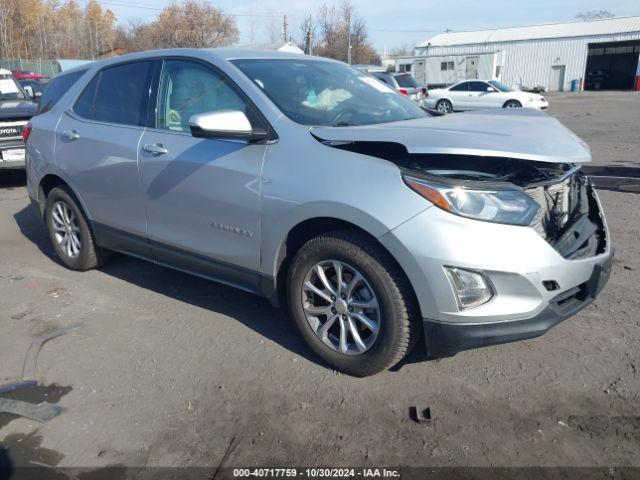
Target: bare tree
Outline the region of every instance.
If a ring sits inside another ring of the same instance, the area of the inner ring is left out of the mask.
[[[313,43],[315,40],[315,25],[313,21],[312,15],[307,16],[300,25],[301,41],[298,46],[303,50],[305,54],[311,54],[313,51]]]
[[[413,55],[415,49],[414,45],[406,43],[401,44],[401,45],[391,48],[387,53],[389,57],[395,57],[408,56]]]
[[[616,16],[613,13],[607,10],[590,10],[588,11],[579,12],[575,17],[577,19],[581,21],[587,21],[603,19],[612,18]]]

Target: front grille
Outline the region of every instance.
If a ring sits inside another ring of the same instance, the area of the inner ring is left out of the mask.
[[[526,193],[541,206],[531,223],[532,228],[566,258],[571,259],[583,258],[593,256],[603,252],[605,244],[605,232],[601,214],[591,185],[587,177],[580,171],[556,183],[537,186],[526,189]]]

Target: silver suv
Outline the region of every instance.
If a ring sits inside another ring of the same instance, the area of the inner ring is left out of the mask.
[[[398,363],[414,346],[429,357],[448,356],[462,350],[539,336],[590,303],[606,282],[612,258],[611,244],[598,198],[579,165],[590,160],[589,148],[556,120],[537,110],[508,110],[435,117],[366,74],[336,61],[291,54],[252,51],[183,49],[146,52],[104,61],[56,77],[47,91],[53,92],[27,129],[28,194],[45,223],[61,263],[76,271],[99,267],[115,250],[266,296],[287,309],[308,346],[334,368],[358,376],[372,375]]]

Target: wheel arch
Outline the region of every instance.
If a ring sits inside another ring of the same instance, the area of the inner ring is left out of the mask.
[[[309,240],[324,233],[339,230],[349,230],[358,232],[376,243],[391,259],[405,278],[410,290],[411,301],[417,312],[420,312],[420,307],[413,284],[395,255],[384,245],[378,239],[375,235],[352,221],[330,216],[320,216],[303,220],[294,225],[288,232],[277,251],[275,262],[275,289],[277,301],[282,305],[286,305],[286,277],[292,260],[298,250]]]
[[[511,103],[509,102],[514,102],[520,105],[521,109],[523,105],[522,101],[519,100],[515,98],[510,98],[503,103],[503,108],[506,108],[507,104]]]
[[[69,190],[81,209],[90,225],[92,226],[91,218],[85,205],[81,198],[77,194],[72,185],[61,176],[55,173],[48,173],[41,178],[38,187],[38,194],[37,203],[40,215],[44,218],[46,199],[53,188],[63,186]]]

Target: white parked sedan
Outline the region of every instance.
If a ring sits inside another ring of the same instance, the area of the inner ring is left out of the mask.
[[[549,106],[546,98],[538,94],[515,90],[495,80],[486,81],[478,80],[465,80],[443,89],[430,90],[424,105],[445,114],[457,111],[491,108],[530,108],[545,109]]]

